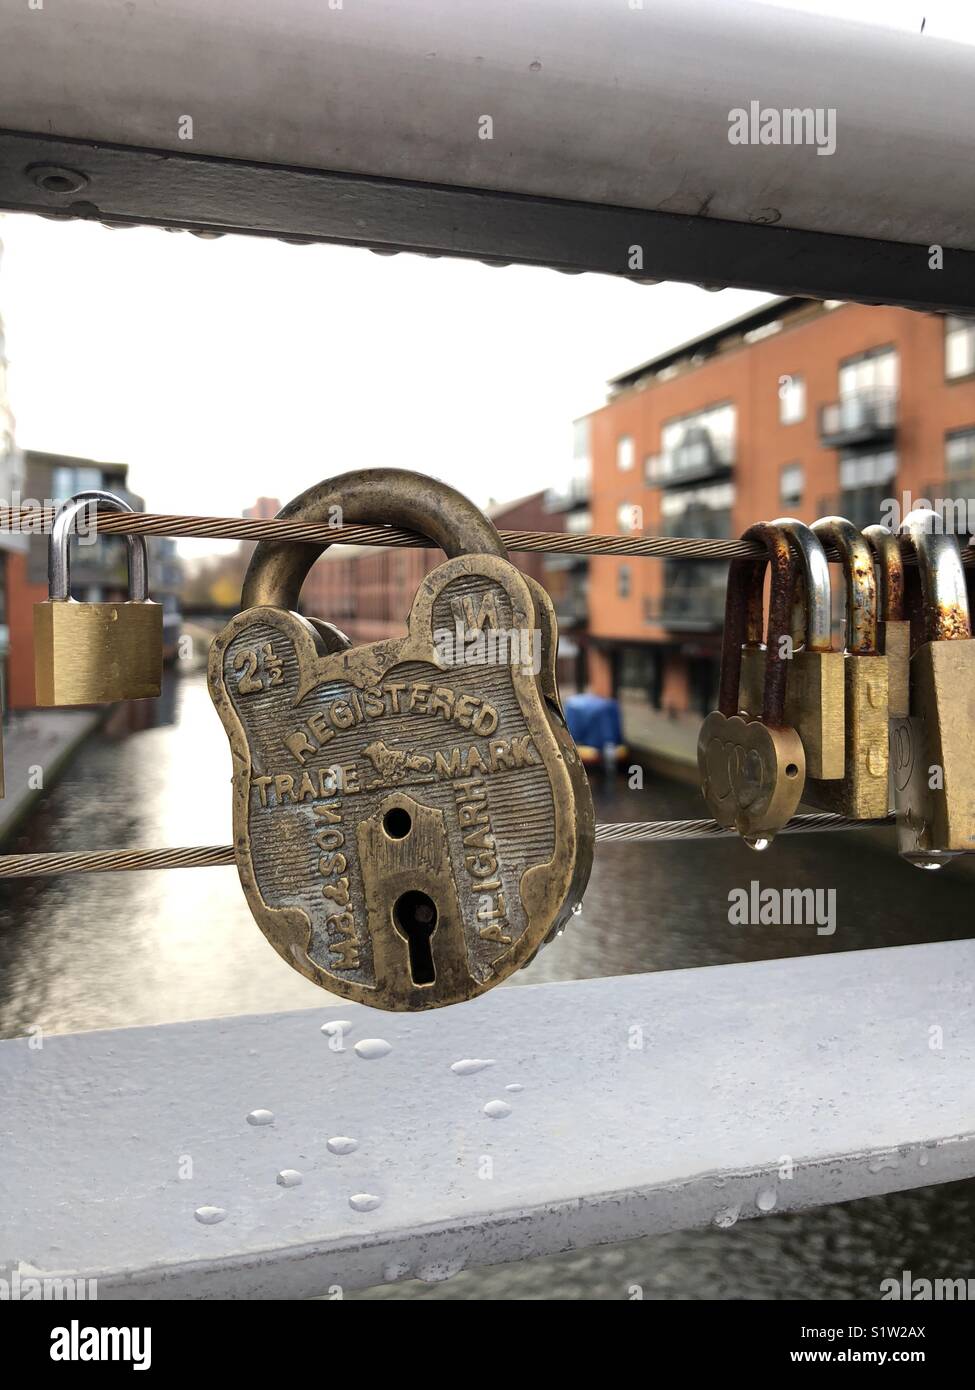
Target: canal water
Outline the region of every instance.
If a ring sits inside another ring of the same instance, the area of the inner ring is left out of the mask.
[[[782,838],[768,855],[755,855],[736,840],[599,847],[582,915],[509,986],[966,937],[972,935],[972,880],[952,869],[928,875],[911,868],[863,833]],[[251,920],[232,867],[170,872],[73,876],[0,883],[0,1037],[23,1035],[29,1028],[66,1032],[322,1005],[322,992],[282,964]],[[771,1216],[727,1229],[680,1233],[460,1274],[446,1283],[390,1285],[350,1297],[465,1299],[627,1299],[639,1288],[644,1298],[873,1298],[885,1277],[975,1278],[975,1183],[956,1183],[794,1215]],[[168,678],[164,698],[150,707],[154,725],[133,733],[125,710],[90,738],[7,850],[44,851],[230,843],[229,749],[201,674]],[[729,923],[729,894],[757,879],[764,888],[835,888],[835,932],[818,934],[815,926],[740,926]],[[696,789],[648,776],[643,789],[630,789],[624,777],[595,784],[597,820],[627,821],[701,815]]]

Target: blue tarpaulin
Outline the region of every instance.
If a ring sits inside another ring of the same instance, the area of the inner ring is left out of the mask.
[[[623,742],[618,701],[610,698],[587,693],[569,696],[563,703],[569,730],[575,742],[602,750],[608,745],[616,746]]]

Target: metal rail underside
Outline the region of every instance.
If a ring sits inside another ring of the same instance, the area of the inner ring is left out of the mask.
[[[975,1176],[975,941],[881,949],[559,984],[502,988],[467,1004],[427,1014],[381,1014],[355,1006],[45,1038],[37,1051],[25,1039],[1,1042],[0,1266],[23,1274],[97,1277],[100,1298],[304,1298],[406,1278],[438,1279],[469,1265],[504,1262],[675,1229],[703,1227]],[[389,1055],[364,1061],[353,1047],[369,1037],[391,1043]],[[331,1050],[322,1023],[349,1020],[343,1051]],[[227,1211],[220,1224],[202,1225],[193,1213],[206,1205]],[[353,1153],[334,1154],[325,1143],[337,1135],[358,1141]],[[245,1117],[259,1107],[274,1112],[274,1124],[252,1128]],[[361,1193],[382,1199],[372,1211],[353,1210],[348,1199]],[[457,1075],[453,1062],[490,1058],[483,1070]],[[277,1185],[284,1168],[302,1172],[300,1187]],[[497,1099],[512,1113],[492,1119],[483,1107]],[[193,1178],[178,1176],[188,1154]]]
[[[728,286],[965,314],[975,309],[975,252],[950,250],[940,271],[931,271],[927,246],[601,205],[292,168],[60,140],[0,130],[0,208],[117,223],[254,234],[548,267],[573,272],[590,271],[637,279],[686,281],[717,287]],[[35,165],[63,166],[85,172],[90,182],[80,195],[56,195],[37,189],[23,171]],[[630,247],[642,246],[645,264],[638,275],[626,268]]]

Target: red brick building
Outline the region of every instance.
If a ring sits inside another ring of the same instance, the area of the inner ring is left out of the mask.
[[[736,537],[752,522],[787,514],[809,521],[835,511],[862,526],[881,519],[881,502],[909,491],[915,497],[975,497],[975,322],[901,310],[787,298],[779,300],[635,368],[612,381],[608,404],[588,417],[593,531]],[[593,557],[589,596],[589,673],[593,690],[644,700],[651,709],[707,711],[715,700],[723,613],[724,566],[710,562]]]

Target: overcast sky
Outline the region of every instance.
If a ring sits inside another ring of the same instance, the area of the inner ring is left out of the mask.
[[[684,285],[642,286],[614,279],[401,255],[389,258],[342,246],[292,247],[264,238],[226,237],[215,241],[150,229],[106,230],[99,225],[1,216],[0,312],[6,324],[10,392],[20,446],[131,464],[130,483],[152,510],[236,514],[262,494],[287,499],[322,477],[354,467],[397,465],[428,471],[460,487],[477,501],[507,500],[559,482],[570,459],[572,419],[602,403],[607,377],[767,300],[765,295],[728,290],[713,295]],[[914,30],[963,39],[975,40],[975,0],[928,4],[888,0],[789,0],[794,7],[838,13]]]

